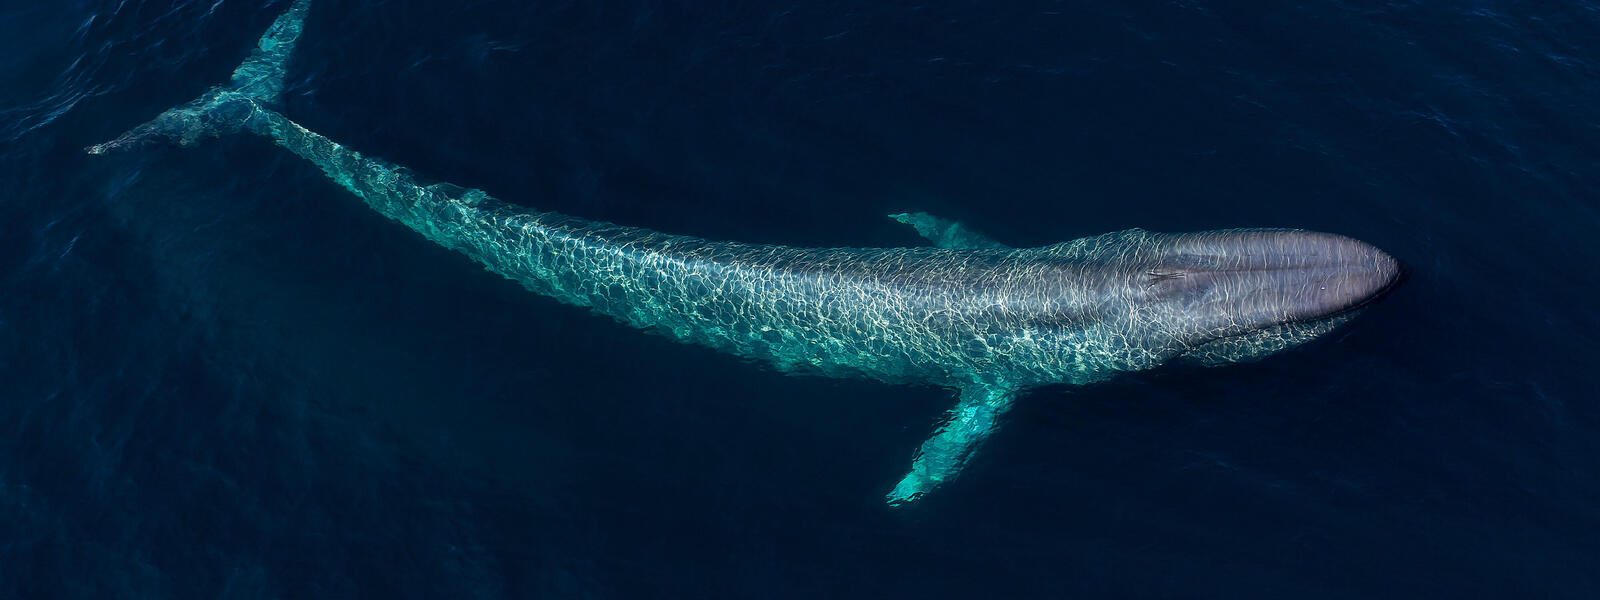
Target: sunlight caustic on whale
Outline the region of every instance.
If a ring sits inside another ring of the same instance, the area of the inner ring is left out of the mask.
[[[1082,384],[1179,361],[1216,365],[1258,359],[1318,337],[1341,325],[1400,281],[1403,269],[1391,256],[1363,242],[1332,234],[1283,229],[1246,229],[1170,234],[1133,229],[1033,248],[1010,248],[955,222],[922,213],[892,215],[935,243],[935,248],[805,248],[712,241],[531,210],[497,200],[480,190],[418,180],[405,169],[352,150],[297,124],[276,110],[288,65],[311,2],[297,0],[270,28],[230,81],[111,140],[85,149],[97,155],[155,142],[186,145],[237,132],[255,133],[320,167],[332,179],[382,214],[538,293],[600,313],[639,328],[766,363],[784,372],[958,389],[958,403],[918,452],[909,471],[886,497],[894,506],[911,502],[957,476],[981,443],[997,429],[1019,392],[1050,384]]]

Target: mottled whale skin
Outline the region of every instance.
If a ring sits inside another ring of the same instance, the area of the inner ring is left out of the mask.
[[[315,165],[378,212],[536,292],[675,339],[766,362],[779,371],[954,388],[961,398],[886,499],[897,506],[914,500],[955,477],[1022,390],[1050,384],[1083,384],[1180,360],[1212,365],[1254,360],[1318,337],[1346,321],[1401,280],[1402,268],[1392,257],[1369,245],[1343,236],[1295,230],[1245,229],[1169,235],[1134,229],[1034,248],[1010,248],[950,221],[920,213],[893,215],[938,245],[918,248],[802,248],[706,240],[540,212],[496,200],[480,190],[418,180],[404,169],[358,153],[300,126],[272,108],[282,94],[287,63],[311,3],[299,0],[275,22],[230,82],[111,141],[86,149],[94,155],[156,142],[192,143],[240,131],[260,134]]]

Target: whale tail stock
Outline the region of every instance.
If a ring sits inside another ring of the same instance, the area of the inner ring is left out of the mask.
[[[84,148],[88,154],[100,154],[166,143],[188,147],[205,140],[261,126],[257,116],[280,102],[286,83],[287,63],[300,37],[311,0],[294,0],[289,9],[279,16],[261,38],[249,57],[238,66],[229,83],[209,90],[193,101],[175,107],[109,141]]]

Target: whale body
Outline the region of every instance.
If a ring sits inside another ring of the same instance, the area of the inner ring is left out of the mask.
[[[1133,229],[1034,248],[1010,248],[955,222],[921,213],[894,215],[936,244],[931,248],[807,248],[714,241],[536,211],[497,200],[483,191],[444,183],[423,183],[407,170],[352,150],[301,126],[274,109],[283,91],[287,62],[302,31],[310,0],[297,0],[271,27],[229,83],[87,152],[98,154],[164,141],[185,145],[236,132],[256,133],[311,162],[378,212],[536,292],[675,339],[761,361],[782,372],[945,387],[960,391],[958,403],[917,454],[909,471],[886,497],[893,506],[911,502],[955,477],[1022,391],[1050,384],[1084,384],[1177,361],[1216,365],[1254,360],[1314,339],[1344,323],[1399,282],[1404,270],[1394,258],[1369,244],[1338,235],[1287,229],[1248,229],[1172,234]]]

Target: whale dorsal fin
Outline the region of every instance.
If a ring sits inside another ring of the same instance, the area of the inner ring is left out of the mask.
[[[973,384],[962,389],[957,405],[949,412],[946,422],[920,447],[910,470],[885,498],[891,506],[899,506],[915,501],[941,484],[956,477],[976,450],[998,426],[1000,418],[1008,411],[1017,393],[1014,389],[992,384]]]
[[[916,232],[939,248],[1005,248],[1009,247],[971,229],[959,222],[942,218],[923,212],[896,213],[887,216],[915,228]]]

